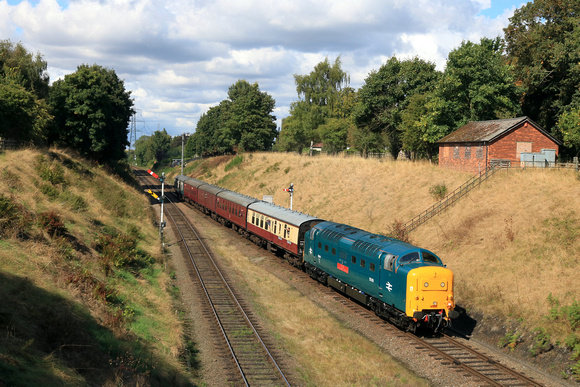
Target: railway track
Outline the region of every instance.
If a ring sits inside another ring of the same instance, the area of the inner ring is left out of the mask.
[[[409,345],[420,351],[426,352],[430,356],[444,365],[472,380],[478,385],[501,386],[541,386],[544,385],[527,376],[502,364],[502,363],[448,335],[443,335],[435,337],[422,338],[408,332],[404,332],[382,320],[365,307],[340,295],[329,288],[324,288],[323,293],[334,294],[333,298],[345,306],[350,311],[365,318],[369,322],[385,332],[385,334],[400,337],[408,341]],[[274,257],[272,261],[285,266],[284,270],[296,271],[303,280],[308,282],[312,281],[309,276]],[[226,304],[224,311],[234,309],[235,304]],[[284,376],[277,381],[289,384]],[[265,381],[265,385],[275,385],[275,383]],[[195,238],[184,236],[183,241]],[[176,221],[188,223],[186,219]],[[258,361],[263,364],[266,360]],[[188,227],[183,225],[179,229]],[[205,266],[201,272],[205,272]]]
[[[216,328],[215,332],[221,338],[220,343],[224,357],[227,361],[225,371],[228,376],[228,381],[233,385],[258,386],[290,386],[289,382],[267,342],[261,335],[259,326],[251,320],[250,313],[245,310],[243,303],[237,297],[208,249],[204,244],[193,226],[179,208],[170,200],[166,198],[165,215],[174,225],[174,232],[179,238],[180,245],[185,256],[190,259],[198,283],[207,301],[204,314],[214,320]],[[135,174],[143,181],[149,181],[149,175]]]
[[[418,344],[429,351],[435,358],[448,364],[452,368],[459,372],[464,372],[467,376],[471,376],[481,381],[481,385],[500,386],[543,386],[541,384],[523,374],[503,365],[486,354],[481,353],[444,333],[441,337],[431,338],[425,338]]]

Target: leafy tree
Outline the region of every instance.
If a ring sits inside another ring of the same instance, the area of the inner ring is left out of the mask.
[[[293,150],[301,151],[304,147],[309,146],[311,141],[317,141],[321,139],[321,134],[316,132],[318,128],[326,123],[328,119],[345,117],[347,111],[351,108],[354,91],[348,87],[350,79],[347,73],[342,70],[340,57],[337,57],[332,65],[327,58],[322,62],[318,63],[309,75],[294,75],[299,100],[292,103],[288,120],[283,124],[280,136],[279,149],[288,151]]]
[[[517,83],[521,85],[523,90],[522,111],[548,130],[553,129],[561,114],[569,114],[567,106],[573,102],[580,86],[580,3],[576,0],[534,0],[516,10],[505,32],[506,49],[509,62],[514,68]]]
[[[47,64],[38,53],[35,57],[27,51],[20,43],[14,44],[7,40],[0,42],[0,137],[5,137],[26,142],[42,143],[46,136],[45,131],[52,118],[48,112],[48,108],[43,98],[47,95],[49,78],[46,72]]]
[[[50,96],[50,103],[55,119],[55,125],[49,139],[58,145],[67,147],[77,150],[85,156],[103,162],[123,160],[125,148],[129,143],[127,139],[129,119],[133,112],[133,102],[130,96],[130,91],[125,91],[124,82],[118,78],[114,70],[105,68],[98,65],[80,65],[76,72],[65,76],[64,80],[58,80],[52,86]]]
[[[563,111],[560,115],[556,124],[556,133],[563,141],[564,145],[570,148],[570,154],[576,156],[580,156],[580,99],[575,101],[563,109]]]
[[[318,128],[324,146],[324,150],[330,153],[337,153],[345,149],[347,145],[348,132],[351,131],[354,126],[353,122],[350,118],[332,118]]]
[[[210,108],[207,113],[202,114],[196,126],[196,131],[188,140],[186,148],[187,154],[191,156],[195,154],[203,156],[208,156],[232,152],[235,143],[224,127],[224,122],[228,114],[228,110],[232,101],[224,100],[218,105]]]
[[[0,41],[0,79],[4,79],[8,83],[16,84],[21,86],[26,90],[33,93],[39,99],[43,99],[48,96],[49,84],[49,77],[47,71],[47,63],[42,58],[40,54],[33,55],[27,51],[21,43],[14,44],[8,40]]]
[[[520,93],[514,81],[513,74],[502,55],[503,44],[500,38],[492,39],[482,38],[479,45],[468,41],[462,43],[460,47],[450,52],[445,71],[442,77],[433,93],[433,97],[426,100],[429,113],[421,121],[424,128],[423,139],[432,143],[436,142],[447,134],[470,121],[474,121],[511,118],[522,113],[519,104]]]
[[[424,94],[415,94],[409,100],[407,107],[401,114],[401,119],[400,130],[402,135],[401,140],[403,149],[410,152],[412,159],[421,158],[425,157],[429,159],[437,152],[437,146],[431,141],[429,141],[429,134],[426,129],[425,118],[430,114],[428,100],[433,97],[433,93],[426,93]]]
[[[257,83],[251,84],[245,80],[239,80],[229,88],[228,96],[231,103],[221,112],[224,125],[220,128],[217,143],[233,150],[249,151],[270,150],[277,134],[275,118],[272,114],[275,106],[275,101],[269,94],[260,91]]]
[[[34,94],[23,87],[13,83],[9,83],[5,84],[0,81],[0,136],[25,142],[30,141],[37,143],[42,143],[45,135],[44,132],[49,123],[52,118],[48,112],[46,104],[42,101],[37,100]]]
[[[424,93],[434,88],[439,75],[434,64],[417,58],[401,61],[392,56],[378,71],[372,71],[358,92],[358,101],[353,114],[358,131],[358,144],[366,149],[381,146],[381,139],[385,139],[391,153],[395,158],[401,148],[400,132],[401,114],[407,105],[410,97],[416,94]],[[367,139],[370,143],[362,145]]]

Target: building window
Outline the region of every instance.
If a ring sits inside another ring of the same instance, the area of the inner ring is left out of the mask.
[[[455,146],[453,152],[453,158],[459,159],[458,158],[460,157],[460,153],[459,146]]]
[[[471,147],[467,146],[466,146],[464,150],[464,155],[466,159],[472,158],[471,157]]]
[[[476,158],[479,159],[483,159],[483,146],[478,146],[476,149]]]

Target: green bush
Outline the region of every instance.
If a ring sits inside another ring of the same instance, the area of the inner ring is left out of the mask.
[[[244,158],[243,155],[237,155],[225,166],[224,171],[227,172],[232,169],[232,168],[237,167],[239,168],[242,163]]]
[[[437,200],[442,200],[447,194],[448,190],[445,184],[444,183],[440,183],[433,186],[429,189],[429,193]]]

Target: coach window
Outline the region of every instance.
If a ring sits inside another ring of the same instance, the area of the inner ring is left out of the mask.
[[[274,221],[274,226],[273,233],[276,234],[277,230],[277,221]]]
[[[251,220],[252,224],[255,224],[255,213],[252,213],[252,222]]]
[[[264,226],[264,219],[262,215],[260,218],[260,228],[263,228]]]
[[[360,262],[361,267],[364,268],[365,268],[366,263],[364,259],[361,259]]]
[[[269,230],[270,224],[270,220],[268,220],[270,219],[266,220],[266,228],[265,226],[266,230]]]

